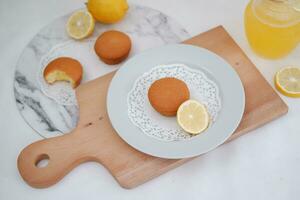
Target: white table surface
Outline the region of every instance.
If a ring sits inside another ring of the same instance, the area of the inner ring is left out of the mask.
[[[56,185],[46,189],[35,189],[30,187],[21,179],[16,166],[16,160],[19,153],[25,146],[42,138],[37,134],[33,134],[33,130],[28,126],[19,113],[16,107],[13,91],[13,81],[15,66],[22,50],[33,36],[44,26],[54,19],[82,6],[85,0],[50,0],[28,0],[24,1],[10,0],[0,0],[0,126],[1,130],[0,147],[0,199],[20,199],[24,200],[43,199],[104,199],[212,199],[284,199],[295,200],[300,198],[300,99],[293,99],[282,96],[283,100],[287,103],[290,109],[287,115],[264,126],[246,135],[159,177],[143,185],[131,190],[122,189],[103,166],[92,162],[83,164],[75,169]],[[216,0],[212,1],[202,0],[163,0],[132,0],[128,2],[142,4],[160,10],[174,18],[186,28],[191,35],[196,35],[221,23],[233,37],[274,88],[272,79],[275,72],[285,65],[300,65],[300,46],[286,58],[277,61],[265,60],[256,56],[250,49],[245,37],[243,27],[243,12],[248,0]]]

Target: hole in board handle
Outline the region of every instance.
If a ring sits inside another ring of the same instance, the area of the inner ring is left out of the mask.
[[[39,156],[38,157],[35,163],[35,166],[39,168],[43,168],[47,166],[49,162],[49,156],[46,154],[42,154]]]

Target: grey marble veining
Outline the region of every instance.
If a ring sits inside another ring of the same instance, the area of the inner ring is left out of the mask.
[[[17,106],[21,114],[27,123],[38,133],[43,137],[51,137],[67,133],[75,127],[78,119],[78,109],[77,105],[61,105],[52,99],[46,96],[42,91],[37,78],[37,74],[40,70],[40,62],[43,56],[47,54],[52,48],[58,45],[72,40],[67,35],[65,31],[65,25],[69,15],[67,15],[57,19],[42,29],[29,43],[24,50],[18,62],[15,74],[14,90]],[[119,23],[110,25],[96,24],[94,33],[90,38],[95,38],[104,31],[111,29],[120,30],[129,34],[132,39],[134,50],[130,56],[140,52],[146,49],[170,43],[177,43],[188,38],[189,36],[186,30],[169,17],[158,11],[144,6],[130,5],[130,8],[124,20]],[[102,75],[100,71],[97,75]]]

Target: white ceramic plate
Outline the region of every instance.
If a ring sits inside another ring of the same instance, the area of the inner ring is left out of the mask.
[[[243,86],[239,77],[232,67],[224,60],[215,54],[205,49],[189,45],[178,44],[161,47],[149,50],[135,56],[126,62],[116,73],[110,85],[107,100],[107,106],[109,117],[114,128],[118,133],[128,144],[142,152],[155,156],[165,158],[183,158],[196,156],[207,152],[217,147],[230,137],[239,124],[244,111],[245,102],[245,98]],[[167,64],[165,63],[181,63],[207,71],[211,75],[218,85],[220,91],[222,102],[222,107],[215,122],[205,131],[205,134],[200,134],[188,140],[174,141],[168,142],[158,140],[145,134],[131,122],[128,116],[127,96],[137,78],[157,65]]]

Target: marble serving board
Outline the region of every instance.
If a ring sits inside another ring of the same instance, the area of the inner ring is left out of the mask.
[[[94,51],[93,46],[96,39],[101,33],[107,30],[113,29],[122,31],[128,34],[132,40],[132,50],[129,57],[146,49],[172,43],[178,43],[190,37],[187,31],[172,19],[159,11],[143,6],[131,5],[126,17],[121,22],[112,25],[96,24],[94,32],[92,36],[82,41],[76,41],[69,38],[65,30],[65,25],[70,14],[60,17],[42,29],[28,44],[21,55],[17,64],[15,75],[14,84],[15,99],[19,110],[25,120],[37,133],[46,138],[58,136],[69,132],[76,127],[78,120],[78,107],[74,93],[74,101],[62,102],[45,91],[43,83],[42,72],[43,67],[50,61],[55,58],[61,56],[70,56],[80,61],[84,68],[83,83],[118,69],[122,63],[114,66],[109,66],[99,60]]]

